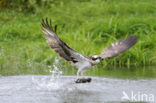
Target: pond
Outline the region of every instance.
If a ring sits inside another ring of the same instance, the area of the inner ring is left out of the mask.
[[[129,101],[133,102],[137,102],[140,103],[140,101],[147,103],[155,103],[156,101],[156,78],[155,72],[156,74],[156,69],[153,67],[150,67],[146,68],[140,68],[136,69],[124,68],[115,68],[109,69],[92,70],[85,74],[85,77],[91,77],[93,82],[89,83],[84,83],[76,84],[75,81],[77,77],[73,75],[76,73],[74,72],[68,71],[61,71],[55,68],[52,72],[51,70],[51,75],[28,75],[6,76],[0,76],[0,103],[122,103],[120,102],[129,103]],[[87,76],[87,75],[91,75],[92,76]]]

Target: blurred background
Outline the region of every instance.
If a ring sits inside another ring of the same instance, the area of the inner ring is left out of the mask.
[[[88,56],[98,54],[113,42],[118,40],[123,37],[125,38],[130,35],[137,35],[139,38],[138,43],[128,51],[114,58],[107,59],[102,62],[89,71],[84,74],[87,75],[109,76],[116,77],[156,77],[156,69],[155,67],[156,61],[156,1],[154,0],[15,0],[0,0],[0,75],[8,75],[31,74],[50,74],[50,71],[54,69],[54,64],[63,71],[64,74],[75,75],[77,69],[58,57],[59,56],[50,49],[41,30],[41,20],[46,17],[51,18],[53,23],[58,25],[57,33],[60,38],[73,48],[83,54]]]

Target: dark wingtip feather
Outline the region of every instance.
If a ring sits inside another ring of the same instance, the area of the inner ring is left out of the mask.
[[[41,24],[43,28],[46,28],[51,30],[55,32],[56,32],[57,25],[56,24],[53,30],[53,28],[51,19],[48,20],[47,16],[44,20],[42,17],[42,21]],[[55,31],[54,30],[55,28]]]
[[[56,24],[54,28],[55,30],[55,34],[57,30],[57,25]]]
[[[131,36],[129,36],[125,41],[126,46],[127,44],[127,48],[131,48],[135,43],[136,45],[137,40],[138,42],[138,37],[135,35]]]
[[[52,22],[50,18],[50,28],[52,28]]]
[[[50,27],[48,22],[48,18],[46,18],[46,23],[47,27]]]
[[[42,18],[41,26],[42,25],[44,28],[45,26],[44,19]]]

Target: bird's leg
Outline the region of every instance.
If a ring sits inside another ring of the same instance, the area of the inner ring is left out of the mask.
[[[81,79],[78,77],[82,76],[84,71],[80,69],[77,71],[77,79]]]
[[[84,83],[91,82],[91,78],[79,78],[79,73],[81,77],[82,76],[84,72],[84,70],[78,70],[77,73],[77,80],[74,82],[79,83]]]
[[[77,80],[79,77],[80,71],[78,69],[77,74]]]
[[[83,72],[84,71],[80,72],[80,75],[83,76]]]

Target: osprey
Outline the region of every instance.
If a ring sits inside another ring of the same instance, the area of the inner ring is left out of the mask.
[[[138,36],[130,36],[126,38],[128,39],[121,39],[118,41],[114,43],[113,43],[100,54],[99,55],[89,56],[85,56],[82,54],[76,51],[70,47],[56,35],[56,31],[57,25],[55,25],[53,29],[51,20],[48,21],[47,17],[46,20],[42,19],[42,30],[46,37],[47,42],[51,48],[63,58],[67,61],[71,62],[72,65],[78,67],[77,76],[81,75],[87,70],[97,64],[102,60],[106,58],[117,56],[119,54],[127,50],[133,46],[135,44],[136,44],[138,38],[136,37]],[[77,79],[77,82],[81,82],[83,80],[81,79]],[[88,78],[87,80],[85,81],[88,81]],[[90,77],[89,79],[90,80]]]

